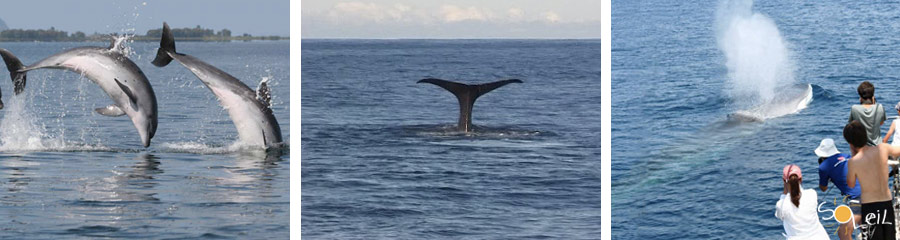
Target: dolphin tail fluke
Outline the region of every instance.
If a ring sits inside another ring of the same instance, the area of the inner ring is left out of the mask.
[[[152,64],[158,67],[163,67],[169,64],[173,59],[169,54],[176,54],[175,43],[174,38],[168,25],[164,22],[160,44],[156,58],[152,62]]]
[[[23,91],[27,80],[26,73],[27,72],[23,71],[25,67],[17,57],[7,50],[0,48],[0,57],[2,57],[5,63],[10,74],[11,79],[14,85],[14,93],[19,94]],[[2,108],[2,102],[0,102],[0,108]]]
[[[511,83],[522,83],[522,81],[517,79],[511,79],[498,81],[490,83],[474,85],[463,84],[435,78],[428,78],[417,81],[417,83],[430,83],[439,86],[452,93],[457,97],[460,107],[460,113],[458,125],[458,130],[468,132],[472,130],[471,117],[472,108],[477,98],[493,90],[508,84]]]

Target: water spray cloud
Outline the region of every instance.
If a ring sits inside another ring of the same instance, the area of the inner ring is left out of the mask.
[[[736,103],[749,105],[764,104],[774,100],[776,89],[794,84],[794,65],[791,59],[791,54],[774,21],[768,17],[752,10],[753,0],[727,0],[720,3],[717,13],[716,23],[717,43],[719,48],[725,55],[730,87],[729,94]]]

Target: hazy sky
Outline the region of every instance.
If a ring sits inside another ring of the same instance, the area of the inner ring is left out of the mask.
[[[124,33],[123,29],[133,28],[139,34],[145,34],[147,30],[161,27],[164,20],[171,26],[175,28],[200,26],[217,30],[228,28],[235,35],[246,33],[254,35],[271,35],[288,36],[290,32],[290,12],[288,0],[142,0],[138,1],[128,0],[81,0],[77,1],[63,0],[4,0],[0,12],[0,18],[12,29],[45,29],[50,27],[69,32],[82,31],[89,34],[94,32],[107,33],[115,32]]]
[[[455,1],[435,0],[426,1],[418,0],[303,0],[302,5],[302,37],[307,38],[600,38],[600,0],[459,0]]]

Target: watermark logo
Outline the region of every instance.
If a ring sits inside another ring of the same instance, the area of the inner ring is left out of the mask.
[[[879,225],[889,225],[890,228],[893,228],[894,223],[888,214],[891,214],[889,209],[878,210],[874,213],[865,214],[862,218],[863,226],[857,225],[856,221],[853,221],[853,213],[850,207],[844,204],[839,205],[833,209],[822,209],[825,202],[819,203],[818,212],[823,214],[822,220],[830,220],[832,218],[840,224],[845,224],[849,222],[852,222],[853,229],[859,229],[864,237],[871,236],[874,232],[876,228],[872,226]]]
[[[833,210],[833,216],[836,221],[842,224],[844,224],[851,221],[853,217],[852,211],[851,210],[849,206],[845,205],[840,205]]]

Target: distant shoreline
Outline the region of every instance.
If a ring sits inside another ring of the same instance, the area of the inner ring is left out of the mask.
[[[0,42],[98,42],[109,41],[111,36],[118,36],[118,34],[108,34],[94,33],[89,35],[79,31],[70,34],[65,31],[61,31],[52,27],[49,29],[8,29],[0,31]],[[277,36],[254,36],[249,34],[233,35],[231,31],[227,29],[216,31],[212,29],[205,29],[198,25],[194,28],[173,28],[172,31],[176,40],[181,41],[194,41],[217,42],[240,41],[270,41],[289,40],[289,37]],[[151,29],[144,35],[132,34],[130,39],[134,41],[159,41],[161,37],[162,29]]]
[[[242,38],[220,39],[189,38],[175,38],[176,41],[195,42],[236,42],[263,41],[285,41],[291,39],[288,37],[273,38],[261,37],[254,37],[250,38]],[[34,40],[12,39],[4,39],[0,38],[0,43],[7,42],[109,42],[112,38],[104,39],[88,39],[76,40],[72,39],[54,40],[46,41],[48,40]],[[135,37],[130,39],[136,42],[157,42],[161,39],[157,38],[153,38]]]
[[[211,42],[220,42],[243,41],[277,41],[290,40],[290,37],[268,36],[261,36],[257,37],[242,37],[220,38],[190,37],[176,37],[175,40],[178,41]],[[107,42],[111,40],[110,36],[103,38],[73,39],[44,40],[36,39],[12,39],[0,38],[0,42]],[[130,40],[141,42],[159,41],[161,37],[135,36],[130,38]]]

